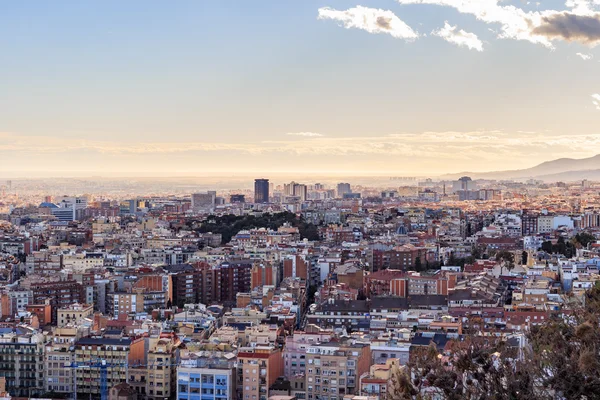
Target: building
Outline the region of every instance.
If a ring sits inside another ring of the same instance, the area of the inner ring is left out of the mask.
[[[71,394],[75,392],[74,382],[75,368],[68,368],[73,365],[75,361],[75,353],[73,350],[74,343],[80,338],[85,330],[74,327],[56,328],[45,345],[44,358],[44,391],[49,392]]]
[[[40,304],[45,303],[48,299],[52,312],[52,322],[56,324],[57,318],[57,310],[61,308],[66,308],[74,303],[85,303],[85,295],[83,286],[79,283],[73,280],[69,280],[65,281],[43,282],[30,284],[30,289],[33,293],[33,304]]]
[[[139,313],[144,311],[144,301],[143,296],[137,293],[116,292],[106,294],[106,311],[108,314],[116,317],[122,314]]]
[[[300,374],[304,374],[306,370],[306,352],[309,346],[324,342],[329,342],[333,335],[333,331],[320,329],[319,327],[312,325],[308,325],[305,332],[299,331],[295,331],[292,336],[287,336],[283,353],[284,361],[284,372],[285,376],[290,377]]]
[[[241,204],[245,203],[245,195],[243,194],[232,194],[230,197],[230,203],[233,204]]]
[[[100,398],[101,388],[101,369],[105,368],[107,386],[112,387],[127,381],[127,372],[129,365],[143,364],[145,356],[144,339],[121,338],[117,339],[104,337],[100,338],[93,338],[89,337],[80,339],[75,344],[75,353],[76,373],[77,395],[87,398]]]
[[[339,198],[343,198],[345,194],[351,193],[351,187],[349,183],[338,183],[337,186],[337,197]]]
[[[254,194],[254,203],[269,203],[269,179],[255,179]]]
[[[269,389],[276,379],[282,375],[284,370],[282,354],[279,348],[270,346],[257,346],[250,348],[241,348],[238,354],[238,394],[241,394],[243,400],[266,400],[269,396]]]
[[[83,210],[87,207],[87,199],[84,197],[65,197],[60,198],[55,207],[50,207],[51,214],[55,216],[59,221],[63,221],[67,222],[74,221],[80,219],[83,214]]]
[[[111,400],[137,400],[138,397],[136,392],[131,386],[126,383],[120,383],[110,389],[108,399]]]
[[[227,400],[236,398],[237,371],[234,365],[234,357],[232,353],[230,357],[223,357],[219,359],[198,358],[192,362],[187,362],[177,369],[177,400]]]
[[[216,191],[209,191],[205,193],[195,193],[191,195],[191,207],[194,212],[211,212],[214,210],[216,202]]]
[[[158,335],[152,334],[145,340],[148,347],[146,362],[138,365],[131,365],[128,370],[128,382],[137,394],[139,398],[146,400],[159,400],[167,398],[173,398],[177,389],[176,384],[177,366],[179,362],[179,347],[181,343],[178,337],[173,333],[163,333]]]
[[[7,333],[4,329],[0,335],[0,378],[6,378],[6,389],[12,396],[21,397],[37,397],[44,392],[44,338],[42,334],[25,331],[24,332],[19,327],[15,333],[11,328]]]
[[[300,201],[306,201],[308,197],[308,187],[304,184],[300,184],[293,181],[288,184],[284,184],[284,195],[287,197],[298,197]]]
[[[306,391],[307,399],[329,398],[340,399],[347,395],[359,394],[360,390],[359,383],[359,377],[368,372],[371,364],[371,353],[369,344],[360,343],[350,344],[344,344],[336,342],[330,342],[310,346],[307,350],[306,361],[307,365],[306,372]]]
[[[73,324],[77,325],[81,323],[84,318],[88,318],[92,316],[94,311],[92,304],[83,304],[75,303],[63,308],[59,308],[57,312],[57,327],[63,327],[69,324]]]

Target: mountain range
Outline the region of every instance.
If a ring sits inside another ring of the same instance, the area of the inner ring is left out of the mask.
[[[465,172],[443,175],[442,179],[457,179],[462,176],[469,176],[474,179],[516,180],[535,179],[546,181],[573,181],[585,179],[592,180],[600,180],[600,154],[591,157],[580,159],[564,158],[548,161],[527,169],[485,172]]]

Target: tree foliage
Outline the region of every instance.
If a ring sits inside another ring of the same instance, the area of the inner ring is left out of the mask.
[[[222,243],[226,245],[240,230],[247,230],[255,228],[266,228],[275,230],[287,223],[298,228],[302,239],[315,240],[319,240],[320,238],[317,226],[311,223],[307,223],[302,217],[297,217],[296,214],[288,212],[282,212],[280,213],[270,214],[266,213],[259,216],[250,215],[238,216],[229,214],[218,216],[210,216],[200,222],[200,226],[193,229],[201,233],[218,233],[222,235]],[[197,225],[199,221],[189,221],[188,224],[191,228]]]
[[[496,257],[496,260],[500,263],[501,267],[501,276],[503,272],[504,267],[505,268],[510,272],[515,266],[515,258],[514,253],[511,252],[506,250],[502,250],[497,253],[495,257]]]
[[[511,400],[523,399],[534,400],[587,400],[600,399],[600,287],[596,286],[585,295],[582,304],[572,307],[569,311],[551,318],[542,325],[533,327],[527,335],[528,346],[513,346],[499,338],[470,336],[462,341],[453,341],[442,356],[434,345],[418,349],[411,353],[410,361],[402,370],[395,371],[390,383],[388,400],[424,399]]]

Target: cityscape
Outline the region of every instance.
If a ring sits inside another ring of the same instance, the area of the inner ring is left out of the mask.
[[[57,2],[4,1],[0,7],[0,283],[0,400],[600,400],[600,150],[597,46],[600,41],[600,0],[386,0],[216,1],[149,2],[145,1]]]

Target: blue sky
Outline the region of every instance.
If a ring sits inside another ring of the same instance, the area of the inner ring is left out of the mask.
[[[575,26],[561,38],[544,26],[543,37],[552,47],[527,39],[499,38],[504,25],[479,19],[456,0],[425,0],[425,4],[407,4],[423,0],[349,1],[206,1],[162,2],[134,1],[75,2],[4,1],[0,6],[0,155],[4,160],[1,171],[122,175],[172,175],[216,172],[261,171],[378,174],[394,173],[427,174],[463,170],[479,171],[523,167],[558,157],[584,157],[600,152],[599,112],[592,96],[600,91],[596,32],[582,32]],[[349,16],[358,7],[392,14],[419,35],[415,40],[395,37],[386,30],[374,34],[364,27],[344,28],[345,19],[317,18],[327,10]],[[524,13],[544,13],[544,19],[574,15],[576,19],[600,20],[593,1],[571,0],[542,2],[503,1],[497,7],[513,6]],[[440,36],[446,21],[451,28],[476,36],[483,51],[456,44]],[[480,0],[487,7],[494,7],[495,0]]]

